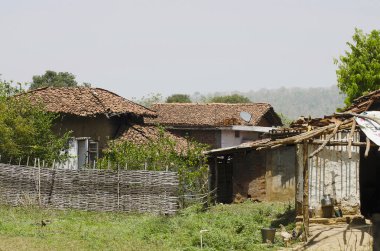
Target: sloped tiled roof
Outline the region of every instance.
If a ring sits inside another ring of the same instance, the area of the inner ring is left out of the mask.
[[[270,104],[262,103],[251,103],[237,104],[217,103],[167,103],[163,104],[153,104],[152,109],[156,111],[158,116],[154,119],[149,119],[145,121],[148,123],[155,123],[168,126],[175,126],[184,127],[188,126],[207,127],[212,127],[238,125],[248,125],[255,126],[260,125],[260,122],[265,118],[274,126],[278,126],[282,125],[281,120],[275,112]],[[250,122],[246,122],[240,117],[240,113],[244,111],[252,115]]]
[[[30,91],[24,94],[33,102],[42,102],[48,112],[62,113],[80,116],[94,116],[99,114],[103,114],[110,116],[125,114],[134,114],[140,116],[152,117],[157,116],[155,112],[145,107],[128,100],[114,93],[101,88],[79,87],[46,87]]]
[[[129,141],[136,144],[145,144],[150,141],[154,141],[158,139],[161,132],[159,127],[152,125],[139,125],[135,124],[128,127],[121,136],[116,139],[117,142],[124,141]],[[164,135],[163,136],[168,138],[172,140],[177,144],[175,148],[177,152],[181,152],[186,150],[188,146],[188,142],[185,138],[177,136],[165,130],[163,131]]]

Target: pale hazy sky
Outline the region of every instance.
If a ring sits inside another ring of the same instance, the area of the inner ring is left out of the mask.
[[[279,1],[229,0],[139,0],[132,1],[100,0],[0,0],[0,73],[3,79],[18,81],[31,81],[33,75],[43,74],[45,70],[67,71],[76,75],[78,80],[92,83],[96,86],[112,90],[128,98],[137,97],[153,92],[158,92],[163,94],[223,91],[244,91],[285,86],[329,86],[336,83],[334,58],[343,53],[356,27],[368,32],[373,29],[380,29],[380,0],[345,0],[339,1],[327,0]]]

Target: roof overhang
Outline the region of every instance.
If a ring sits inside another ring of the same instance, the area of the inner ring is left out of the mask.
[[[235,125],[228,127],[221,127],[218,129],[225,130],[241,131],[245,131],[260,132],[267,133],[272,130],[274,129],[278,129],[275,127],[271,127],[253,126]]]

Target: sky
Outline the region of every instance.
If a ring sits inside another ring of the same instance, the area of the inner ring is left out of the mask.
[[[72,72],[80,82],[89,82],[94,86],[108,89],[128,98],[139,97],[152,93],[160,93],[165,96],[175,93],[204,93],[258,90],[262,88],[297,87],[325,87],[337,84],[333,59],[344,53],[356,27],[368,32],[374,29],[380,29],[380,1],[374,0],[277,0],[132,0],[32,0],[0,0],[0,73],[2,79],[18,82],[30,82],[33,75],[41,75],[47,70]]]

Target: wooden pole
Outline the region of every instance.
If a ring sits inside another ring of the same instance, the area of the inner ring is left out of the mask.
[[[120,209],[120,174],[119,165],[117,165],[117,183],[118,181],[117,186],[117,206],[119,212]]]
[[[40,192],[41,186],[41,176],[40,178],[41,174],[40,172],[41,170],[40,163],[40,159],[38,159],[38,196],[39,206],[41,206],[41,190]]]
[[[355,131],[356,125],[356,121],[354,118],[352,125],[348,139],[348,148],[347,146],[348,152],[348,158],[351,159],[352,157],[352,144]]]
[[[365,155],[364,153],[365,158],[367,158],[369,153],[371,142],[369,138],[367,136],[366,138],[366,144]]]
[[[306,140],[303,144],[303,202],[302,200],[303,206],[303,217],[304,231],[305,241],[307,241],[309,234],[309,168],[308,164],[309,160],[308,151],[308,143]]]

